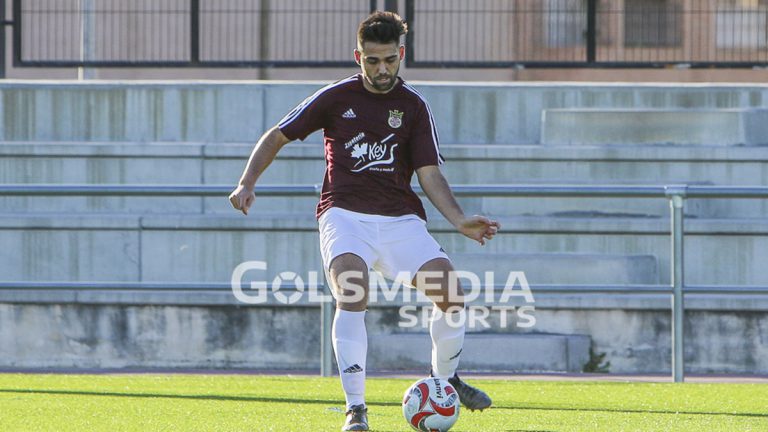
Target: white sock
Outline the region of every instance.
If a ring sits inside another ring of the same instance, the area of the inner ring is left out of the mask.
[[[452,377],[455,373],[459,363],[459,359],[463,346],[465,330],[466,313],[464,309],[456,310],[449,309],[449,313],[445,313],[435,306],[430,323],[430,333],[432,340],[432,372],[434,376],[445,379]]]
[[[367,334],[365,324],[365,311],[359,312],[353,312],[336,309],[332,331],[332,340],[343,389],[345,394],[347,409],[355,405],[365,404],[365,387],[367,344]]]

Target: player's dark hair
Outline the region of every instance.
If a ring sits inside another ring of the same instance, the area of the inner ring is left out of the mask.
[[[406,34],[408,30],[407,25],[399,15],[395,13],[387,11],[376,11],[363,21],[358,28],[357,36],[358,44],[362,46],[364,42],[372,42],[382,44],[399,43],[401,36]]]

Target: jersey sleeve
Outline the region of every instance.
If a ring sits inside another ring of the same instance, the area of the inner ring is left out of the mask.
[[[278,128],[288,139],[293,140],[299,139],[304,140],[307,136],[316,131],[325,127],[330,98],[329,97],[329,87],[324,87],[303,101],[286,115],[278,124]]]
[[[429,105],[424,101],[417,112],[413,129],[410,145],[411,159],[414,170],[429,165],[442,165],[445,161],[439,151],[439,140],[435,123]]]

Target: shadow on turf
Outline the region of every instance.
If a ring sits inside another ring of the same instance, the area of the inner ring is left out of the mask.
[[[768,418],[768,413],[739,413],[717,412],[688,411],[670,410],[639,410],[627,409],[605,408],[586,408],[558,407],[556,406],[548,407],[524,405],[512,406],[499,406],[493,405],[492,409],[511,410],[556,411],[600,412],[639,414],[669,414],[692,415],[711,415],[722,416],[749,417]]]
[[[196,400],[236,401],[249,402],[302,403],[333,405],[345,405],[343,400],[333,400],[311,399],[300,400],[293,398],[273,398],[250,396],[187,395],[179,394],[145,393],[124,393],[38,389],[0,389],[0,393],[35,394],[63,395],[147,398],[168,398]],[[528,410],[551,411],[573,411],[651,414],[713,415],[720,415],[724,416],[768,418],[768,413],[738,413],[656,410],[640,410],[605,408],[594,408],[552,407],[534,406],[521,404],[516,406],[500,406],[494,405],[491,409],[500,410]],[[366,402],[371,406],[400,406],[400,402]]]
[[[163,394],[161,393],[125,393],[65,390],[29,389],[0,389],[0,393],[40,394],[59,395],[94,396],[117,397],[144,398],[168,398],[194,400],[235,401],[248,402],[303,403],[331,405],[335,405],[344,406],[344,399],[332,400],[312,399],[304,400],[285,398],[272,398],[252,396],[230,396],[208,395]],[[400,406],[400,403],[378,403],[374,402],[367,405],[388,406]]]

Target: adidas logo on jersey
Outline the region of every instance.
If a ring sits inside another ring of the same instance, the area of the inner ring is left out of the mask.
[[[343,373],[347,374],[358,373],[363,371],[363,370],[358,364],[354,364],[343,371]]]
[[[350,107],[342,116],[343,118],[348,119],[352,119],[356,118],[356,115],[352,109]]]

